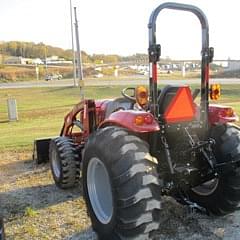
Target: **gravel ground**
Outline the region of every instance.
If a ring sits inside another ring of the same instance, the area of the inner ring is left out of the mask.
[[[90,221],[87,215],[81,188],[65,191],[58,189],[54,184],[50,173],[48,164],[36,167],[30,159],[31,154],[28,152],[16,152],[0,154],[0,200],[1,212],[5,218],[5,223],[7,239],[12,240],[27,240],[36,239],[45,240],[49,239],[62,240],[97,240],[96,234],[92,231]],[[180,205],[170,198],[163,198],[163,210],[161,214],[161,227],[155,237],[155,239],[170,240],[240,240],[240,211],[221,218],[215,218],[201,214],[194,213],[190,213],[188,209]]]

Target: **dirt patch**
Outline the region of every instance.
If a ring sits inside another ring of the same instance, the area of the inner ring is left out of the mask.
[[[5,218],[7,239],[53,239],[70,239],[76,232],[82,240],[81,233],[84,236],[89,236],[90,221],[87,216],[85,205],[82,196],[82,191],[80,187],[72,190],[66,191],[60,190],[54,185],[49,168],[48,164],[36,167],[31,160],[31,154],[27,153],[13,153],[11,157],[9,154],[0,157],[5,161],[1,161],[1,172],[0,177],[2,185],[0,187],[1,213]]]
[[[0,189],[1,212],[5,218],[6,232],[8,240],[53,239],[58,240],[62,239],[67,240],[84,240],[88,239],[97,240],[96,234],[92,231],[90,221],[87,215],[81,187],[71,190],[64,191],[57,188],[54,184],[47,164],[36,167],[31,160],[31,154],[28,152],[15,152],[0,154],[0,167],[1,170],[0,175],[1,184]],[[195,213],[190,213],[188,208],[180,205],[170,198],[163,198],[160,229],[155,235],[154,239],[175,240],[240,240],[240,212],[236,212],[227,216],[220,218],[213,217]]]
[[[177,203],[173,199],[169,197],[165,197],[163,200],[163,209],[161,219],[161,225],[158,233],[155,239],[174,240],[217,240],[221,239],[230,240],[240,240],[240,230],[239,226],[240,214],[239,212],[234,213],[227,216],[218,218],[213,216],[207,216],[207,215],[194,212],[191,212],[189,208],[185,206],[185,207]]]

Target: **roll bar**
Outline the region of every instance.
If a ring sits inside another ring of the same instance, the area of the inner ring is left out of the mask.
[[[205,15],[202,10],[195,6],[191,5],[177,3],[171,2],[167,2],[158,6],[152,13],[150,17],[148,26],[149,30],[149,50],[150,74],[149,78],[151,98],[151,109],[155,117],[159,116],[158,115],[157,98],[157,62],[159,61],[161,54],[161,46],[158,44],[156,44],[156,21],[159,14],[163,9],[170,9],[175,10],[186,11],[191,12],[197,16],[201,24],[202,34],[202,49],[201,53],[202,57],[201,66],[201,120],[203,124],[207,124],[208,118],[208,109],[209,101],[208,97],[209,79],[209,64],[213,58],[214,52],[213,48],[209,48],[209,28],[208,21]]]

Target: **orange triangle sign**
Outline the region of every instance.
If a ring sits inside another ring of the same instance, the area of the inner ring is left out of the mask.
[[[180,87],[175,96],[172,100],[167,108],[165,113],[164,114],[164,118],[167,123],[173,123],[189,121],[193,120],[193,119],[195,115],[195,109],[191,93],[189,87]]]

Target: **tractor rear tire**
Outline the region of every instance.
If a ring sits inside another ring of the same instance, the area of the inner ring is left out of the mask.
[[[230,164],[227,172],[223,173],[213,180],[196,187],[191,190],[189,195],[191,200],[197,203],[207,209],[211,213],[215,215],[225,215],[232,212],[236,210],[240,201],[240,163],[233,169]],[[215,146],[213,150],[216,158],[217,163],[231,162],[240,161],[240,137],[240,129],[234,125],[225,124],[213,126],[210,132],[210,137],[214,138],[216,142]]]
[[[98,130],[90,136],[85,147],[83,162],[83,186],[84,196],[89,214],[91,219],[93,228],[97,233],[100,239],[104,240],[125,239],[132,239],[145,240],[151,238],[151,233],[159,228],[159,212],[161,207],[160,196],[161,193],[157,171],[157,164],[156,159],[149,154],[149,147],[146,142],[130,133],[125,129],[117,127],[108,127]]]
[[[4,227],[3,219],[0,217],[0,240],[5,240],[5,236]]]
[[[67,137],[58,137],[56,138],[51,140],[49,150],[49,156],[51,169],[54,181],[57,186],[62,189],[66,189],[71,188],[75,186],[79,183],[80,177],[80,157],[78,153],[77,152],[76,147],[71,139]]]

